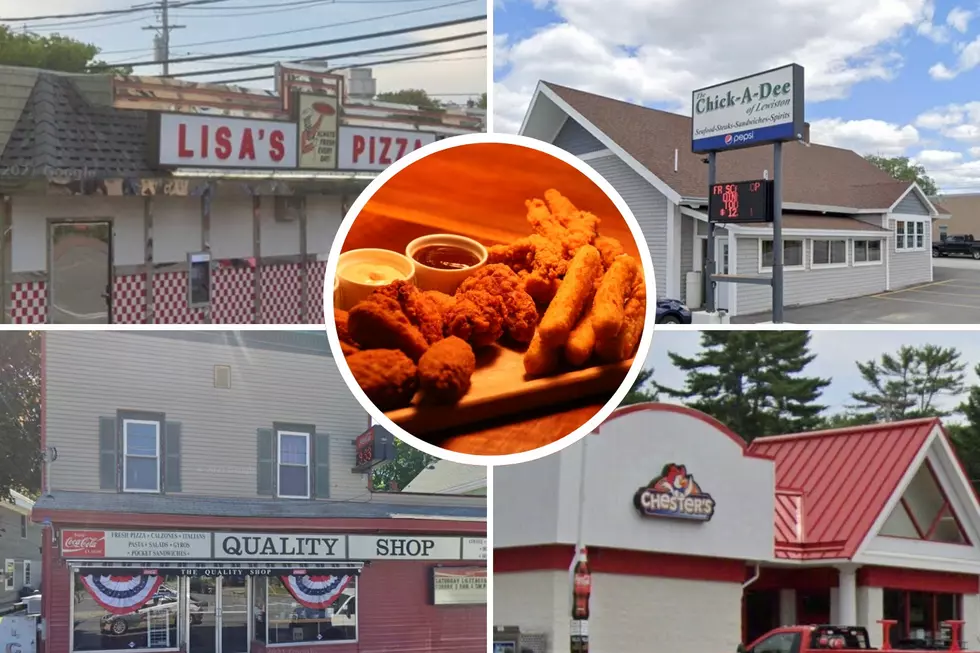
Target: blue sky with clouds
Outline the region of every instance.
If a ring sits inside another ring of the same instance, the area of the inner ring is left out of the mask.
[[[495,0],[495,116],[497,128],[516,131],[538,78],[654,107],[688,113],[692,89],[795,61],[806,68],[807,114],[815,141],[888,156],[906,155],[923,164],[946,192],[980,190],[980,1],[948,0],[741,0],[737,3],[719,3],[712,0],[608,0],[599,4],[586,0]]]
[[[961,362],[966,363],[967,381],[969,385],[980,384],[975,370],[980,361],[980,341],[975,332],[949,331],[849,331],[812,331],[811,351],[817,356],[805,371],[807,375],[833,379],[831,385],[824,391],[821,401],[828,406],[830,413],[841,412],[853,403],[850,393],[868,388],[856,369],[856,361],[865,362],[872,359],[879,359],[882,354],[896,352],[902,345],[919,346],[930,344],[955,348],[961,352]],[[669,357],[670,351],[687,357],[696,355],[701,349],[701,334],[692,330],[679,331],[665,328],[655,331],[650,352],[646,360],[646,366],[654,368],[657,382],[668,387],[683,388],[685,373],[673,366]],[[950,410],[963,401],[964,395],[943,398],[938,404]]]
[[[487,13],[485,0],[224,0],[210,4],[172,8],[171,23],[186,26],[171,33],[171,57],[229,52],[325,40],[448,21]],[[170,72],[186,72],[327,55],[331,65],[362,64],[413,54],[457,49],[486,43],[486,20],[473,23],[398,36],[260,55],[244,55],[205,62],[174,65]],[[447,100],[464,101],[487,90],[487,51],[474,51],[408,63],[395,63],[373,68],[380,92],[420,87]],[[102,58],[113,63],[153,60],[152,31],[142,29],[159,19],[151,10],[132,14],[42,21],[3,22],[16,29],[26,29],[41,34],[59,33],[97,45],[105,53]],[[47,0],[33,3],[22,0],[0,0],[0,18],[40,16],[125,9],[146,4],[136,0]],[[435,45],[418,46],[403,51],[352,58],[332,59],[330,55],[392,45],[414,43],[473,32],[485,32],[479,36]],[[257,71],[187,78],[199,81],[214,81],[271,74],[271,68]],[[161,71],[156,65],[136,69],[137,74],[155,74]],[[269,88],[272,81],[248,82],[249,86]]]

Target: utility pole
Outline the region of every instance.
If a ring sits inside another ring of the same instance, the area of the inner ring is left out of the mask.
[[[170,0],[160,0],[151,5],[159,9],[161,23],[143,27],[144,30],[152,30],[156,32],[154,39],[154,51],[156,59],[162,64],[162,74],[169,75],[170,48],[170,33],[172,30],[185,28],[185,25],[171,25],[169,18]]]

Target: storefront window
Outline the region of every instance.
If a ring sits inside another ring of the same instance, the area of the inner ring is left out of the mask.
[[[943,625],[944,621],[960,618],[960,595],[908,591],[885,589],[883,593],[883,615],[885,619],[893,619],[898,622],[891,632],[891,645],[896,646],[913,646],[924,647],[936,644],[948,644],[949,632]]]
[[[263,577],[257,577],[253,579],[252,602],[253,635],[255,639],[263,643],[267,641],[266,622],[266,605],[267,579]]]
[[[886,536],[919,539],[936,542],[961,544],[968,542],[959,522],[929,465],[924,465],[915,475],[898,505],[894,509],[881,530],[881,534]]]
[[[343,574],[330,575],[320,575],[255,578],[255,594],[265,594],[264,623],[260,620],[258,608],[254,614],[257,638],[271,645],[326,642],[353,641],[357,640],[356,576]],[[258,631],[267,626],[266,640]]]
[[[156,576],[127,571],[112,575],[75,573],[73,651],[164,649],[177,648],[183,602],[179,600],[180,579],[175,576]]]

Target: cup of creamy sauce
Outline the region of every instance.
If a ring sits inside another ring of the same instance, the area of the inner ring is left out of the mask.
[[[381,249],[366,248],[347,251],[339,256],[336,275],[337,291],[335,297],[335,305],[343,310],[348,310],[380,287],[398,280],[414,281],[415,267],[411,259],[397,252]]]
[[[487,249],[477,241],[467,237],[451,234],[433,234],[415,239],[406,247],[406,255],[414,262],[416,285],[424,290],[436,290],[452,295],[461,283],[476,270],[485,265],[488,257]]]

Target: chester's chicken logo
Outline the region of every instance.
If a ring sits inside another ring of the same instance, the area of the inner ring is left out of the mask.
[[[703,491],[687,471],[685,466],[671,463],[664,466],[659,477],[654,478],[647,486],[639,488],[634,497],[634,504],[641,515],[649,517],[667,517],[700,521],[709,521],[714,514],[715,502],[711,496]]]

